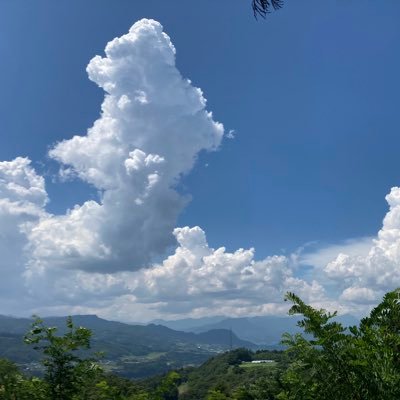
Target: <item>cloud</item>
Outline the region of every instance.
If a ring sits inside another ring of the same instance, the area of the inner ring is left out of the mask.
[[[225,315],[236,316],[285,313],[287,306],[282,301],[284,293],[289,290],[294,291],[310,302],[321,302],[325,297],[324,288],[315,281],[309,283],[296,277],[292,271],[296,260],[283,256],[272,256],[260,261],[255,260],[254,249],[239,249],[231,254],[223,247],[216,249],[209,247],[204,231],[198,227],[184,227],[173,230],[178,243],[174,253],[161,263],[139,271],[126,271],[110,274],[63,270],[54,275],[54,271],[48,271],[44,276],[32,275],[30,282],[32,287],[40,288],[40,292],[37,296],[45,294],[49,298],[43,298],[41,302],[47,305],[53,297],[53,306],[38,310],[53,314],[65,309],[66,302],[74,310],[94,312],[107,318],[115,318],[116,312],[120,320],[131,321],[135,317],[144,320],[162,316],[174,318],[180,315],[199,317],[209,315]]]
[[[350,287],[345,289],[339,299],[346,302],[351,302],[363,304],[368,303],[366,304],[375,303],[379,300],[379,297],[375,291],[369,288],[359,287]]]
[[[0,162],[0,252],[1,256],[0,263],[1,278],[0,283],[0,300],[3,305],[15,309],[18,305],[24,292],[21,276],[25,269],[25,265],[28,260],[24,250],[29,244],[27,234],[45,215],[43,208],[48,201],[44,179],[36,174],[27,158],[19,157],[9,162]]]
[[[280,256],[272,256],[260,261],[255,260],[254,249],[239,249],[231,254],[223,247],[216,249],[210,248],[206,240],[205,233],[200,227],[174,229],[174,233],[179,244],[175,252],[162,263],[150,269],[142,270],[137,280],[137,285],[133,292],[142,303],[161,303],[159,309],[163,312],[172,313],[179,309],[183,312],[195,315],[211,312],[216,315],[226,312],[230,315],[270,313],[275,313],[282,304],[283,293],[289,290],[294,290],[309,300],[322,299],[324,295],[323,288],[316,282],[308,283],[295,277],[293,273],[293,261],[290,257]]]
[[[229,130],[228,133],[225,134],[225,137],[229,139],[234,139],[236,136],[236,131],[234,130]]]
[[[341,297],[342,300],[358,303],[372,304],[386,292],[400,286],[400,188],[394,187],[386,197],[389,206],[389,210],[383,221],[383,225],[367,254],[355,256],[343,253],[339,254],[334,260],[327,264],[325,271],[326,275],[332,280],[336,282],[343,291]]]
[[[95,313],[106,318],[130,321],[164,317],[221,315],[240,316],[284,313],[288,306],[281,301],[286,291],[293,291],[313,305],[349,311],[361,311],[364,305],[374,304],[384,292],[400,285],[400,189],[395,187],[387,197],[390,208],[377,239],[365,238],[315,250],[298,252],[290,256],[274,255],[258,261],[253,248],[229,252],[223,247],[215,249],[208,245],[205,232],[198,226],[176,228],[177,217],[189,200],[177,191],[180,178],[191,171],[200,152],[217,150],[224,136],[224,129],[206,109],[206,101],[201,91],[181,76],[175,65],[175,49],[159,22],[143,19],[133,25],[127,34],[113,40],[107,44],[104,57],[94,56],[87,68],[89,78],[106,91],[100,116],[86,133],[58,143],[51,148],[49,155],[60,164],[60,180],[79,179],[98,190],[98,201],[88,200],[60,216],[46,212],[48,200],[44,179],[35,172],[29,159],[20,157],[10,162],[0,162],[0,269],[2,273],[0,284],[0,312],[24,314],[35,312],[44,314]],[[225,137],[233,137],[235,132],[231,131]]]
[[[340,243],[319,246],[321,245],[318,243],[311,243],[304,246],[299,256],[299,265],[312,266],[319,269],[323,269],[330,262],[341,253],[347,254],[351,256],[366,256],[368,253],[373,243],[373,237],[363,237],[359,238],[348,239]]]
[[[54,145],[49,153],[50,157],[59,162],[61,182],[70,179],[80,179],[97,189],[99,201],[90,200],[74,207],[63,215],[52,215],[45,210],[48,200],[44,179],[35,172],[26,157],[0,163],[0,247],[2,251],[1,272],[5,277],[0,284],[4,294],[19,299],[20,307],[11,307],[4,312],[23,308],[44,309],[100,305],[104,307],[127,296],[132,299],[132,287],[126,283],[134,280],[132,272],[151,265],[154,259],[160,259],[176,245],[173,233],[177,218],[189,199],[178,192],[176,188],[182,176],[190,172],[200,152],[216,150],[223,139],[224,129],[206,109],[206,101],[201,91],[180,75],[175,65],[175,49],[159,22],[144,19],[134,24],[127,34],[113,40],[106,45],[104,57],[95,56],[87,67],[89,78],[106,91],[100,116],[85,135],[77,135]],[[26,297],[24,305],[20,293]]]
[[[115,272],[121,270],[135,270],[149,265],[153,259],[162,255],[174,242],[172,232],[176,225],[177,218],[188,200],[177,192],[175,188],[181,177],[191,170],[199,153],[204,150],[212,151],[218,147],[223,137],[223,126],[213,120],[212,115],[205,110],[206,101],[201,91],[181,76],[175,65],[175,48],[159,23],[152,20],[142,20],[133,25],[128,34],[113,40],[106,45],[105,57],[95,56],[87,67],[88,77],[106,91],[100,117],[88,131],[86,135],[74,137],[56,144],[49,152],[50,156],[62,164],[61,177],[74,176],[95,187],[99,193],[99,201],[89,201],[76,206],[65,215],[52,215],[38,224],[29,235],[34,260],[30,265],[30,269],[55,268],[79,269],[86,271]]]

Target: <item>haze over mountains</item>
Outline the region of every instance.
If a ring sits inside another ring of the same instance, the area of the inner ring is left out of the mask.
[[[213,329],[198,333],[186,332],[174,330],[164,326],[152,324],[146,325],[131,325],[118,322],[104,320],[93,315],[72,316],[75,326],[83,326],[92,330],[93,334],[92,347],[93,352],[104,352],[103,362],[109,370],[124,376],[136,378],[162,373],[171,369],[189,365],[198,365],[214,355],[227,350],[231,347],[257,348],[255,344],[240,339],[233,333],[225,329]],[[31,370],[40,367],[35,364],[40,358],[38,353],[23,343],[23,336],[30,328],[33,319],[0,316],[0,358],[7,358]],[[57,326],[60,334],[65,333],[65,317],[50,317],[44,319],[46,326]]]
[[[232,332],[240,338],[249,341],[258,345],[271,346],[278,346],[283,333],[287,332],[292,334],[301,330],[296,326],[300,318],[296,316],[289,317],[265,316],[234,318],[228,318],[222,317],[215,317],[195,319],[184,319],[172,321],[161,320],[161,319],[152,322],[163,325],[173,329],[181,330],[187,332],[200,333],[217,329],[232,329]],[[348,315],[338,316],[337,320],[347,326],[355,325],[359,322],[354,316]]]
[[[73,315],[73,321],[76,326],[83,326],[92,330],[93,334],[92,347],[93,352],[104,352],[103,363],[107,369],[125,377],[139,378],[165,372],[171,369],[191,365],[198,365],[214,355],[233,348],[244,347],[252,350],[263,348],[275,349],[282,348],[279,343],[284,332],[293,333],[300,331],[297,325],[298,317],[280,317],[268,316],[241,318],[212,317],[197,319],[185,319],[173,321],[157,320],[147,325],[134,325],[105,320],[93,315]],[[40,358],[38,353],[23,343],[23,336],[30,328],[33,319],[25,318],[17,318],[0,315],[0,358],[8,358],[34,372],[41,373],[37,362]],[[60,334],[65,333],[65,317],[49,317],[44,319],[46,326],[56,326]],[[358,322],[353,316],[345,315],[337,319],[346,326],[353,325]]]

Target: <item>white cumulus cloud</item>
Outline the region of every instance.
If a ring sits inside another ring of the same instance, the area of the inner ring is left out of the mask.
[[[63,165],[61,173],[76,176],[96,188],[100,194],[100,201],[89,201],[76,206],[65,215],[52,215],[34,228],[29,237],[33,251],[33,259],[30,268],[70,268],[90,271],[113,272],[120,270],[134,270],[149,265],[153,258],[162,255],[170,245],[174,244],[172,232],[176,225],[176,219],[187,201],[175,189],[180,177],[190,171],[200,151],[217,149],[223,137],[223,126],[213,120],[212,116],[205,108],[206,102],[201,91],[181,76],[175,65],[175,48],[159,23],[152,20],[142,20],[133,25],[128,34],[110,41],[105,48],[105,57],[95,56],[87,67],[89,78],[106,91],[100,117],[85,135],[74,137],[56,144],[49,154]]]
[[[84,312],[93,312],[107,318],[114,318],[117,314],[119,319],[129,321],[133,318],[145,320],[161,316],[175,318],[180,315],[196,317],[221,314],[235,316],[285,313],[287,306],[282,301],[285,291],[294,291],[308,301],[318,304],[326,298],[323,287],[315,281],[309,283],[296,277],[294,273],[295,259],[283,256],[272,256],[260,261],[255,260],[254,249],[240,249],[232,253],[226,251],[224,247],[216,249],[209,247],[204,231],[198,227],[184,227],[173,230],[178,244],[173,254],[159,264],[137,271],[123,271],[115,273],[91,273],[82,271],[64,270],[55,274],[53,269],[43,276],[34,275],[30,278],[32,286],[41,287],[40,294],[49,298],[41,300],[43,304],[49,303],[50,298],[56,299],[52,305],[37,310],[52,314],[65,310],[64,304],[69,304],[72,309]]]
[[[46,216],[43,209],[48,200],[45,186],[44,179],[36,174],[27,158],[19,157],[10,162],[0,162],[0,270],[1,274],[0,285],[0,301],[4,307],[15,310],[21,301],[25,291],[22,283],[21,276],[24,272],[26,263],[28,259],[24,250],[30,245],[27,235],[30,231],[40,220]]]
[[[143,302],[160,303],[162,311],[170,313],[179,309],[183,312],[200,313],[206,309],[216,314],[223,312],[233,315],[244,314],[259,314],[265,312],[276,312],[282,302],[283,294],[289,290],[295,291],[310,301],[321,300],[324,296],[324,289],[316,282],[309,283],[295,277],[293,271],[293,261],[290,257],[280,256],[272,256],[260,261],[255,260],[254,249],[240,249],[232,253],[227,252],[223,246],[217,249],[210,248],[206,240],[204,231],[197,227],[175,228],[174,233],[179,244],[174,254],[167,258],[163,263],[152,268],[141,271],[137,282],[137,286],[133,293]]]
[[[400,285],[400,189],[395,187],[387,197],[390,208],[376,240],[366,238],[311,252],[285,256],[274,255],[258,261],[252,248],[229,252],[223,247],[214,249],[208,245],[205,232],[199,227],[176,227],[177,218],[189,199],[176,190],[181,177],[191,171],[200,152],[217,150],[224,136],[224,129],[206,109],[206,101],[200,89],[181,76],[175,65],[175,49],[159,22],[145,19],[134,24],[127,34],[113,40],[106,45],[104,57],[95,56],[87,66],[88,77],[105,91],[100,116],[87,132],[55,144],[48,154],[60,164],[60,180],[79,179],[97,190],[99,200],[89,200],[72,208],[62,215],[53,215],[46,211],[48,199],[44,179],[35,172],[29,159],[19,157],[12,161],[0,163],[0,259],[0,312],[55,314],[80,313],[95,313],[104,317],[129,321],[161,317],[224,315],[236,316],[284,313],[288,306],[282,302],[285,291],[292,291],[314,305],[351,311],[375,302],[386,291]],[[301,266],[310,268],[302,275]],[[235,132],[231,131],[225,137],[233,137]]]
[[[330,279],[336,282],[343,291],[340,299],[357,303],[373,304],[386,292],[400,286],[400,188],[394,187],[386,197],[389,206],[389,210],[383,221],[383,225],[366,256],[354,256],[343,253],[339,254],[334,260],[327,264],[325,272]]]

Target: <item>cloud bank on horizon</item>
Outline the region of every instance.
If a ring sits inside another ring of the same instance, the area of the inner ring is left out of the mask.
[[[64,179],[79,179],[95,188],[99,194],[99,201],[90,200],[76,206],[63,215],[52,215],[45,210],[49,200],[44,178],[38,175],[27,158],[19,157],[11,161],[0,162],[0,267],[3,277],[0,283],[1,313],[29,314],[35,312],[44,314],[95,313],[104,317],[128,321],[147,320],[161,316],[175,318],[179,316],[283,314],[287,308],[282,300],[285,291],[294,291],[313,304],[353,312],[362,311],[376,303],[384,292],[400,285],[400,188],[393,188],[387,199],[390,207],[377,238],[372,242],[359,241],[342,247],[350,254],[338,254],[324,266],[312,265],[313,271],[306,276],[301,271],[305,260],[318,259],[318,254],[300,259],[299,255],[275,255],[256,261],[254,249],[239,249],[231,254],[223,247],[216,249],[209,247],[205,232],[199,227],[176,227],[177,218],[189,199],[178,192],[176,188],[182,176],[190,173],[200,152],[217,150],[224,136],[224,128],[206,109],[206,101],[201,91],[181,76],[175,65],[175,48],[159,22],[145,19],[134,24],[127,34],[113,40],[106,45],[105,57],[95,56],[87,67],[88,77],[105,91],[100,117],[86,133],[58,143],[49,151],[49,156],[60,163],[60,176]],[[177,247],[167,258],[172,246]]]

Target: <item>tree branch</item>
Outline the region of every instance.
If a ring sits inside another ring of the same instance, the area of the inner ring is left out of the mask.
[[[272,8],[276,10],[280,9],[283,5],[283,0],[252,0],[252,6],[254,15],[257,20],[258,15],[259,16],[263,18],[265,18]]]

